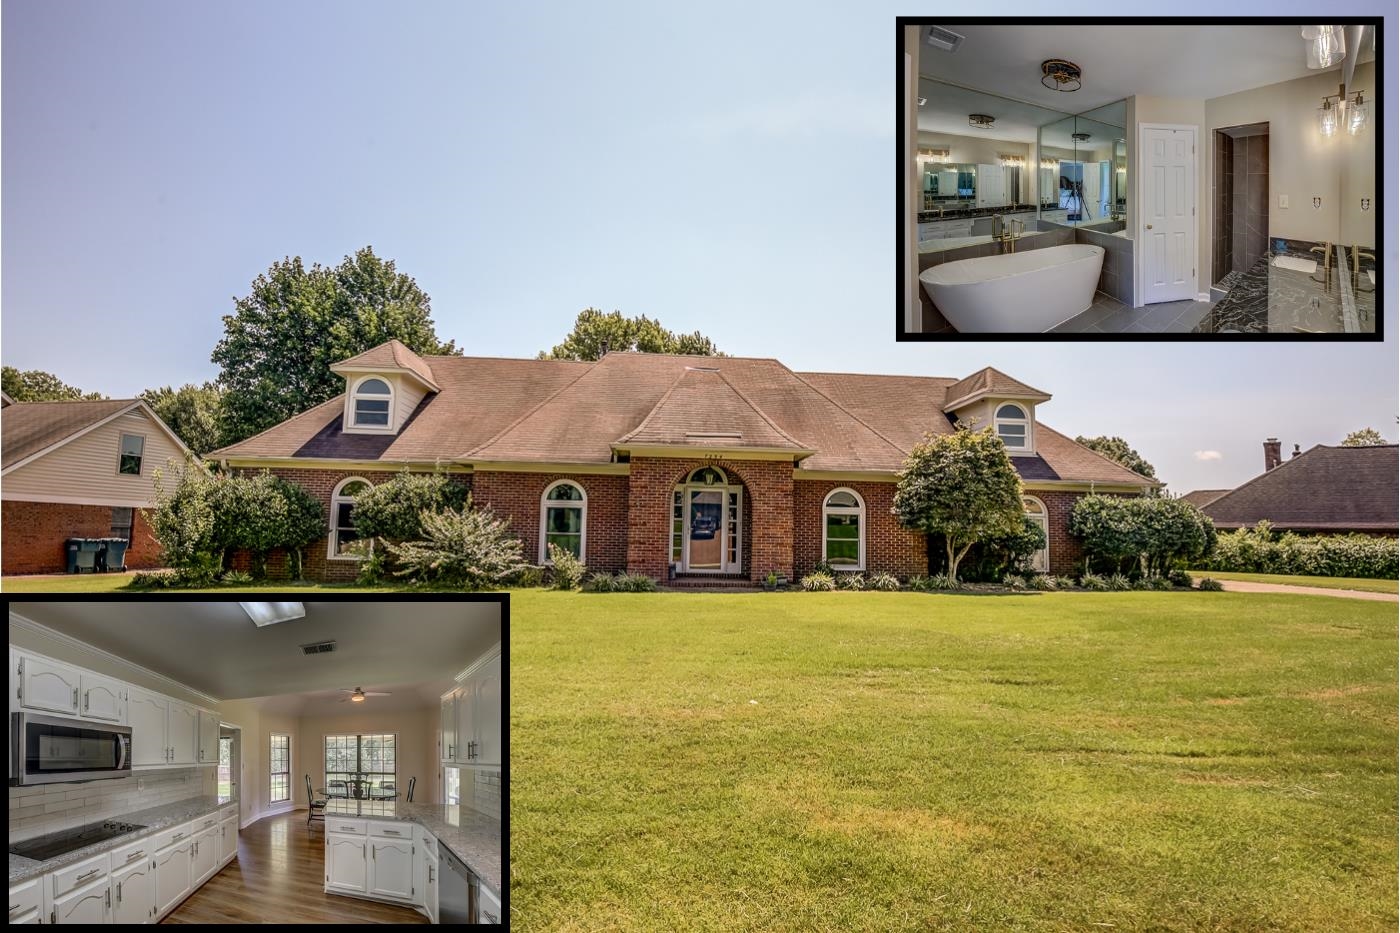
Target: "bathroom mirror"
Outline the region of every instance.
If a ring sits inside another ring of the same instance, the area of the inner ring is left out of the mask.
[[[1123,124],[1125,104],[1120,101],[1081,115],[1065,117],[1040,128],[1038,165],[1041,192],[1050,192],[1051,197],[1042,199],[1041,218],[1072,225],[1100,225],[1107,229],[1121,229],[1127,206],[1127,150]]]

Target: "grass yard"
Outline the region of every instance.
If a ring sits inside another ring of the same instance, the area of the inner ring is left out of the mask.
[[[924,930],[929,929],[1394,930],[1397,918],[1397,643],[1394,605],[1287,595],[1214,593],[1107,593],[988,596],[857,593],[589,595],[528,591],[513,593],[510,641],[511,923],[524,930]]]
[[[1231,572],[1192,570],[1191,575],[1198,580],[1204,577],[1210,577],[1218,580],[1239,581],[1363,591],[1394,594],[1400,591],[1400,581],[1379,579]]]
[[[381,593],[404,592],[408,588],[398,587],[359,587],[352,584],[316,584],[268,583],[263,585],[204,588],[195,590],[165,589],[154,591],[141,591],[125,589],[131,574],[103,574],[46,575],[33,577],[19,576],[3,578],[0,582],[0,590],[6,593],[111,593],[120,596],[139,596],[146,592],[169,593],[191,592],[216,595],[257,592],[324,592]]]

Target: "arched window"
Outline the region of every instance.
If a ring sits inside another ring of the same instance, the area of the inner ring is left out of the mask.
[[[587,498],[581,486],[574,482],[565,480],[553,483],[542,494],[541,511],[540,564],[548,563],[548,545],[553,544],[571,553],[581,560],[585,559]]]
[[[1037,551],[1032,555],[1031,564],[1032,569],[1038,572],[1048,572],[1049,566],[1049,539],[1048,512],[1044,504],[1038,498],[1026,496],[1022,498],[1026,516],[1037,524],[1045,535],[1046,541],[1045,547]]]
[[[354,427],[389,427],[393,393],[391,386],[383,379],[376,377],[367,377],[356,383],[352,392],[352,418]]]
[[[1018,405],[1010,403],[998,405],[994,420],[996,434],[1001,439],[1008,450],[1024,451],[1030,449],[1030,420],[1025,410]]]
[[[357,559],[355,555],[344,553],[345,545],[359,538],[351,519],[354,496],[370,488],[371,484],[360,478],[349,478],[340,482],[335,488],[331,496],[330,527],[328,557],[335,559]]]
[[[863,500],[855,491],[848,488],[838,488],[828,494],[823,504],[823,560],[835,569],[865,570],[865,508]]]
[[[728,483],[727,477],[723,470],[712,466],[704,466],[693,471],[688,478],[687,483],[691,485],[716,486],[722,486]]]

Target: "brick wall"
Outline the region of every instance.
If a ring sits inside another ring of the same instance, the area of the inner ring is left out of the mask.
[[[900,526],[891,512],[892,501],[896,487],[894,483],[870,482],[844,482],[828,480],[801,480],[794,483],[794,557],[798,576],[811,572],[822,557],[824,526],[822,509],[827,495],[834,489],[847,488],[856,491],[865,502],[866,572],[889,572],[901,577],[928,572],[928,561],[925,535]]]
[[[1045,505],[1048,515],[1048,533],[1050,572],[1056,574],[1074,574],[1082,570],[1083,551],[1080,542],[1069,534],[1070,513],[1074,503],[1086,493],[1034,490],[1026,490],[1025,495],[1038,499]]]
[[[615,475],[510,472],[479,470],[473,474],[472,484],[474,503],[481,506],[490,506],[497,515],[509,519],[511,530],[525,542],[525,559],[532,563],[540,561],[539,540],[542,496],[548,486],[561,479],[571,480],[583,489],[587,500],[585,540],[585,562],[590,570],[619,572],[627,568],[629,492],[627,476]]]
[[[112,508],[107,506],[41,503],[5,500],[0,518],[3,528],[3,552],[0,556],[0,566],[5,574],[61,573],[66,569],[66,539],[70,537],[111,537]],[[133,511],[132,539],[125,559],[128,569],[147,569],[160,566],[160,548],[138,508]]]

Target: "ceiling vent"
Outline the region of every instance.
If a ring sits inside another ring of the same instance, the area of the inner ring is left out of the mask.
[[[929,26],[926,35],[926,43],[932,46],[950,52],[956,51],[965,37],[945,28],[937,26]]]
[[[313,655],[333,652],[336,647],[336,641],[328,641],[320,643],[301,645],[300,647],[304,655]]]

